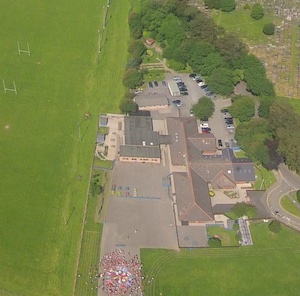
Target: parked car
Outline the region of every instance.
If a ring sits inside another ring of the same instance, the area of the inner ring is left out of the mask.
[[[190,111],[190,116],[192,116],[193,118],[194,114],[194,113],[192,109]]]
[[[209,124],[207,123],[201,123],[200,126],[202,128],[209,128]]]
[[[162,85],[164,86],[168,86],[167,85],[165,81],[162,81]]]
[[[205,84],[202,80],[202,82],[197,83],[199,87],[200,85],[201,89],[203,85],[204,86],[206,87],[208,85],[205,85]]]
[[[210,128],[202,128],[202,133],[205,134],[209,134],[211,130]]]
[[[184,96],[188,95],[188,92],[186,91],[180,91],[180,94]]]
[[[227,129],[232,130],[234,130],[235,127],[233,125],[229,125],[228,124]]]
[[[226,119],[225,122],[226,124],[231,125],[233,124],[233,119]]]
[[[223,113],[223,117],[225,118],[232,117],[231,114],[227,112],[228,113]]]
[[[177,85],[180,86],[185,86],[185,83],[183,82],[177,82]]]
[[[201,86],[200,85],[201,89],[204,89],[208,86],[204,84]]]
[[[206,94],[206,96],[210,97],[214,95],[215,94],[210,91],[209,90]]]
[[[154,83],[150,82],[148,84],[150,88],[153,88],[153,84]]]
[[[183,91],[187,91],[187,88],[183,86],[178,88],[180,89],[179,90],[182,92]]]
[[[221,113],[229,113],[229,110],[227,108],[223,108],[221,111]]]
[[[193,80],[202,79],[200,75],[198,75],[194,77]]]
[[[173,103],[178,107],[182,106],[182,104],[181,100],[174,100]]]
[[[189,78],[193,78],[197,76],[195,73],[193,73],[189,75]]]
[[[175,76],[172,78],[176,81],[182,81],[182,80],[180,76]]]
[[[219,147],[223,147],[223,144],[221,139],[218,139],[218,145]]]
[[[154,81],[154,85],[157,87],[158,86],[158,82],[156,81]]]
[[[195,83],[203,82],[203,80],[199,78],[195,80],[197,82]]]

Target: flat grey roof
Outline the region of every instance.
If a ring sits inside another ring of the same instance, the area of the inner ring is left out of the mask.
[[[125,157],[133,157],[152,158],[160,158],[160,150],[158,146],[145,146],[127,145],[121,145],[120,148],[120,156]]]
[[[97,133],[97,143],[100,144],[104,144],[105,140],[105,137],[106,135],[102,133]]]
[[[139,116],[127,116],[124,118],[125,122],[125,145],[156,146],[160,145],[159,144],[159,137],[158,132],[154,132],[153,130],[151,117]]]
[[[167,106],[169,105],[169,101],[167,97],[164,95],[158,95],[154,94],[156,95],[139,95],[135,97],[135,102],[141,107],[145,107],[162,106]]]
[[[180,91],[179,88],[177,84],[174,80],[169,80],[168,83],[169,87],[172,91],[174,94],[179,93],[180,95]]]
[[[99,115],[99,127],[103,126],[107,126],[108,122],[108,117],[103,115]]]

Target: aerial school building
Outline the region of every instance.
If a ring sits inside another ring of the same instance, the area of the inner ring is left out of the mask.
[[[159,143],[159,136],[158,132],[154,131],[153,132],[152,119],[150,116],[125,116],[124,121],[124,144],[120,145],[119,160],[125,162],[152,163],[160,163],[161,159]]]

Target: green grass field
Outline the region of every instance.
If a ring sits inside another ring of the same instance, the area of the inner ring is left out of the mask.
[[[179,252],[167,250],[154,250],[146,249],[142,250],[142,260],[146,276],[146,295],[167,295],[178,296],[187,295],[191,296],[206,295],[212,296],[253,295],[272,295],[289,296],[298,294],[298,281],[296,276],[298,269],[297,263],[300,259],[300,234],[284,226],[280,234],[274,235],[268,230],[267,223],[251,224],[251,229],[254,245],[249,247],[209,249],[184,249]]]
[[[22,0],[11,1],[2,0],[0,15],[2,30],[0,51],[1,77],[9,85],[15,79],[18,91],[18,96],[0,91],[0,192],[0,227],[0,290],[14,293],[18,295],[72,295],[73,293],[84,210],[87,198],[87,189],[97,126],[97,113],[118,111],[118,103],[124,92],[122,84],[123,68],[126,63],[128,38],[127,17],[130,2],[124,1],[112,2],[105,35],[99,63],[97,61],[99,36],[98,29],[102,27],[103,6],[106,2],[93,0],[88,3],[77,0],[54,1]],[[17,40],[23,46],[29,41],[31,53],[30,57],[23,54],[19,56],[17,50]],[[87,121],[82,120],[86,111],[92,112],[92,119]],[[82,136],[79,140],[79,126]]]
[[[216,236],[214,235],[218,236],[222,243],[222,246],[226,247],[231,246],[238,246],[238,242],[236,238],[236,231],[232,230],[225,229],[224,227],[220,226],[209,226],[211,227],[207,227],[208,235],[211,237]]]

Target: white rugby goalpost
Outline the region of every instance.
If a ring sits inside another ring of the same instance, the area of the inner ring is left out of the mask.
[[[20,43],[21,42],[17,41],[17,46],[19,55],[21,55],[21,53],[24,53],[30,56],[31,55],[28,41],[27,44],[27,48],[25,49],[21,49],[20,44]]]
[[[8,87],[7,87],[4,78],[3,80],[3,84],[4,92],[7,93],[7,91],[14,92],[16,96],[17,94],[17,90],[15,81],[13,81],[13,89],[12,86]]]

